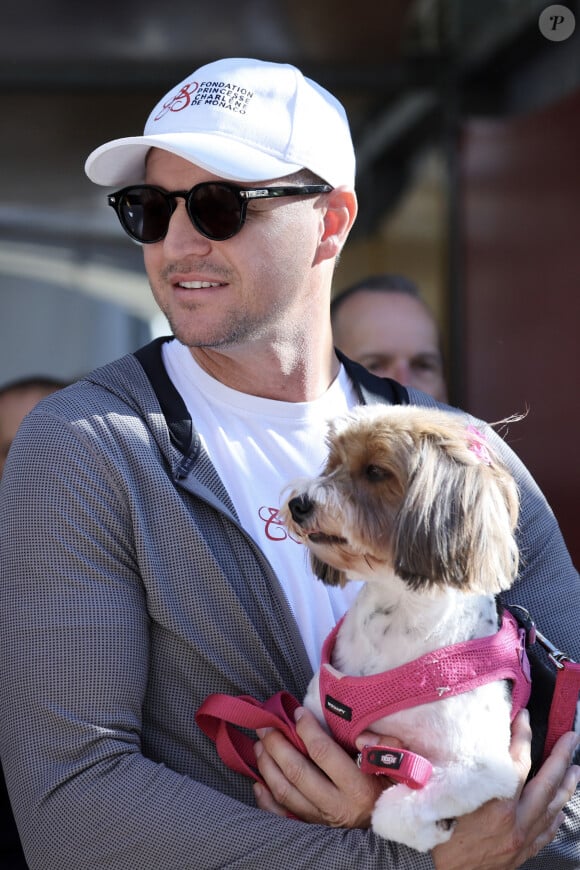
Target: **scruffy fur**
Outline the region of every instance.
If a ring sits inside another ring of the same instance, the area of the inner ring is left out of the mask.
[[[518,495],[515,482],[484,439],[461,415],[443,410],[383,405],[360,408],[329,426],[327,463],[320,477],[295,484],[282,511],[291,533],[309,546],[314,572],[327,584],[335,585],[358,579],[365,582],[339,630],[332,665],[342,673],[361,676],[386,671],[446,645],[496,633],[499,623],[495,596],[512,585],[518,569],[518,552],[514,536],[518,515]],[[509,754],[511,694],[505,681],[497,681],[467,693],[402,711],[375,722],[372,731],[400,739],[405,747],[430,759],[434,774],[424,788],[415,791],[400,783],[384,790],[374,809],[371,826],[377,834],[424,852],[451,838],[455,819],[493,798],[512,798],[519,781]],[[310,685],[304,702],[324,724],[316,675]]]

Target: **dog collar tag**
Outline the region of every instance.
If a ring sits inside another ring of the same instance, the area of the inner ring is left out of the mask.
[[[384,775],[397,782],[403,783],[415,790],[424,787],[431,777],[432,771],[432,765],[427,759],[415,753],[405,750],[382,745],[366,745],[359,755],[357,760],[362,773],[377,775]]]

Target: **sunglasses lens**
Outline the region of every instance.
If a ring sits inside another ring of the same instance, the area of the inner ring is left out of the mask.
[[[111,201],[126,232],[134,239],[145,244],[157,242],[165,238],[176,203],[176,196],[185,197],[187,209],[190,219],[199,232],[213,240],[225,240],[238,233],[243,224],[245,211],[242,201],[235,188],[227,184],[218,182],[207,182],[195,186],[187,195],[183,192],[166,193],[156,187],[144,185],[125,188]]]
[[[162,192],[153,188],[135,187],[125,191],[118,205],[118,213],[122,223],[128,234],[138,241],[144,243],[150,243],[158,241],[165,237],[171,216],[171,208],[169,202]]]
[[[192,220],[201,232],[209,238],[215,240],[224,240],[233,236],[241,229],[243,222],[241,201],[233,188],[226,184],[209,182],[200,185],[192,191],[188,203],[188,209]]]

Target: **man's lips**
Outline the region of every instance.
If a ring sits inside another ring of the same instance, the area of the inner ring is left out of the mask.
[[[227,286],[224,283],[220,282],[203,281],[196,280],[192,281],[178,281],[173,285],[181,289],[190,290],[209,289],[218,287]]]

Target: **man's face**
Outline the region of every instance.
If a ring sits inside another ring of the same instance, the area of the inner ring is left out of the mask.
[[[226,348],[263,342],[272,342],[288,332],[299,319],[304,319],[304,309],[308,302],[307,280],[316,252],[322,218],[318,197],[294,197],[256,201],[249,204],[246,221],[240,232],[231,239],[216,242],[206,238],[195,229],[186,213],[184,199],[179,199],[164,240],[144,247],[144,261],[154,296],[179,340],[190,347]],[[183,159],[162,150],[152,149],[147,160],[146,182],[170,191],[185,190],[216,177]],[[253,184],[239,183],[241,187],[258,186],[264,182]]]
[[[411,386],[430,394],[440,401],[447,401],[447,392],[436,324],[425,306],[418,300],[406,294],[393,292],[384,293],[363,290],[346,299],[337,312],[334,325],[335,343],[346,355],[380,376],[391,377],[406,386]]]
[[[31,387],[20,390],[16,389],[0,396],[0,478],[2,475],[6,459],[10,446],[23,419],[41,399],[47,394],[46,390]]]

